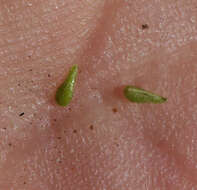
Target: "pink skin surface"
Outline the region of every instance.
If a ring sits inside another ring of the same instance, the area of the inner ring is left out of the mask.
[[[197,39],[197,0],[95,0],[0,0],[0,190],[197,190]],[[65,78],[69,69],[74,63],[79,65],[79,72],[73,99],[67,108],[56,105],[54,96],[57,88]],[[124,86],[129,84],[144,88],[168,98],[168,102],[160,105],[145,104],[141,105],[131,103],[126,100],[122,93]],[[143,28],[144,23],[149,27]]]

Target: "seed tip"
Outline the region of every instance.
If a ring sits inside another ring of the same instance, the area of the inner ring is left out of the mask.
[[[163,97],[161,97],[163,102],[166,102],[167,100],[167,98]]]

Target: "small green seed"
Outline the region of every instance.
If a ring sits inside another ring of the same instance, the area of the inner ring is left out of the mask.
[[[158,95],[152,93],[143,89],[132,86],[126,86],[124,90],[124,94],[126,98],[132,102],[139,103],[153,103],[157,104],[159,103],[163,103],[167,101],[167,98],[162,97]]]
[[[57,103],[61,106],[67,106],[70,102],[72,98],[74,90],[75,82],[77,75],[78,71],[78,67],[79,66],[75,65],[73,66],[72,66],[66,79],[58,89],[56,93],[56,99]]]

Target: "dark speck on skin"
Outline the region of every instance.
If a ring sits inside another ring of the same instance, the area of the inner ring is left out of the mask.
[[[73,130],[73,133],[77,133],[77,130]]]
[[[93,130],[94,128],[94,126],[92,125],[90,125],[90,130]]]
[[[10,143],[7,145],[12,146],[12,144]]]
[[[117,112],[117,108],[113,108],[112,110],[115,114]]]
[[[20,117],[24,115],[24,112],[23,112],[19,114]]]
[[[26,182],[23,183],[26,184]]]
[[[49,75],[48,73],[48,77],[51,77],[50,73]]]
[[[34,71],[31,69],[29,69],[29,71]]]
[[[117,143],[114,144],[118,147],[119,147],[119,144]]]
[[[61,138],[62,137],[58,137],[56,138],[60,140]]]
[[[149,28],[148,24],[143,24],[142,27],[143,31],[144,30]]]

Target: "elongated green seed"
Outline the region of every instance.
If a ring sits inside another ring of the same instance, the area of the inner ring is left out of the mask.
[[[56,93],[56,99],[57,103],[61,106],[67,106],[70,102],[72,98],[75,84],[76,77],[78,72],[78,67],[79,66],[75,65],[73,66],[72,66],[67,77],[65,81],[61,84]]]
[[[162,97],[158,95],[152,93],[143,89],[132,86],[126,86],[124,90],[124,94],[126,98],[132,102],[139,103],[155,103],[155,104],[159,103],[163,103],[167,101],[167,98]]]

